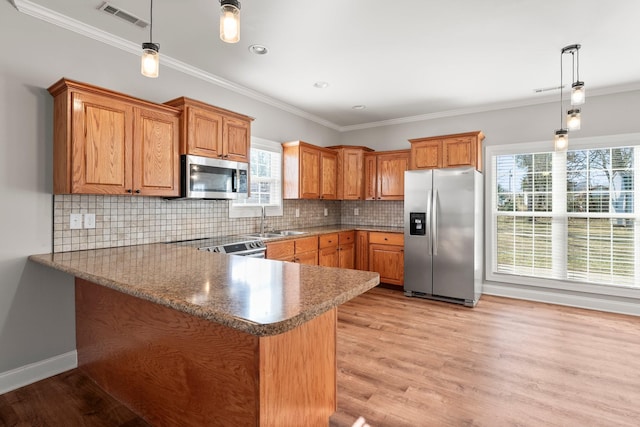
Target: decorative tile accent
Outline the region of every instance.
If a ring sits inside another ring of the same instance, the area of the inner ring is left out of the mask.
[[[379,226],[402,227],[404,219],[404,201],[343,201],[341,205],[341,224],[368,226]],[[359,211],[359,215],[353,214],[356,207]]]
[[[134,245],[259,232],[261,218],[229,218],[228,210],[229,202],[217,200],[170,200],[156,197],[76,195],[55,195],[54,199],[53,220],[53,252],[62,252]],[[366,208],[361,207],[360,216],[349,218],[350,222],[344,222],[345,204],[351,202],[311,200],[284,200],[282,217],[267,217],[266,230],[295,229],[339,224],[341,223],[371,225],[383,225],[402,224],[402,202],[362,202]],[[69,217],[71,213],[95,213],[96,229],[70,230]],[[295,209],[300,209],[300,217],[295,217]],[[328,208],[328,215],[324,216],[324,208]],[[390,210],[391,205],[401,207]],[[399,211],[398,218],[391,219]]]

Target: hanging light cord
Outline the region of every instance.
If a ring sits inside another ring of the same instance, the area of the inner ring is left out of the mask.
[[[153,20],[153,0],[151,0],[150,3],[150,43],[152,43],[152,38]]]
[[[560,83],[560,129],[563,129],[563,52],[561,52],[560,59],[560,76],[561,74]]]

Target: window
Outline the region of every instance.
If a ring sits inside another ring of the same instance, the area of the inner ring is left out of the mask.
[[[251,217],[260,215],[263,205],[268,216],[282,216],[282,147],[279,143],[252,137],[250,155],[250,197],[240,200],[230,201],[229,217]]]
[[[488,228],[490,238],[488,256],[487,279],[617,295],[625,295],[624,291],[612,291],[611,288],[640,290],[640,135],[621,137],[614,137],[572,141],[570,150],[565,153],[533,151],[531,146],[487,147],[487,153],[492,165],[487,176],[491,204]]]

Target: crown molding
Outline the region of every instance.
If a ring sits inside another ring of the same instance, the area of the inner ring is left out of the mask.
[[[140,45],[97,28],[27,0],[10,0],[16,9],[20,12],[60,27],[135,55],[139,55],[141,51]],[[240,94],[319,124],[337,131],[341,127],[329,121],[253,90],[237,84],[213,74],[163,54],[162,59],[162,65],[204,81]]]

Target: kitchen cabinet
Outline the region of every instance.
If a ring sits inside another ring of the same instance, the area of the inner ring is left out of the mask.
[[[327,147],[337,152],[337,198],[340,200],[364,200],[364,154],[374,151],[368,147],[356,146],[348,146],[343,145]]]
[[[94,86],[62,79],[48,89],[54,99],[54,183],[53,188],[54,194],[126,194],[170,197],[179,195],[179,109],[152,103]]]
[[[318,236],[312,236],[301,238],[281,241],[269,242],[266,243],[267,250],[265,256],[269,259],[313,265],[318,265]]]
[[[378,272],[380,275],[380,282],[394,285],[403,286],[404,282],[404,235],[399,233],[369,232],[369,251],[368,258],[370,271]]]
[[[343,231],[345,232],[323,234],[319,238],[319,265],[324,266],[346,268],[353,269],[355,266],[355,231]]]
[[[368,256],[369,246],[369,231],[358,230],[355,234],[355,264],[354,268],[358,270],[369,270]]]
[[[411,155],[410,170],[423,169],[445,168],[464,166],[473,166],[482,171],[482,142],[485,136],[479,131],[465,133],[408,140],[411,144]]]
[[[410,153],[409,150],[397,150],[393,151],[379,152],[365,154],[365,200],[404,200],[404,172],[408,169]]]
[[[283,142],[284,186],[284,199],[320,199],[335,200],[337,196],[337,153],[329,149],[312,145],[302,141]]]
[[[215,158],[221,158],[234,161],[249,162],[250,153],[251,117],[209,105],[199,101],[184,97],[181,97],[164,103],[181,110],[180,131],[180,154],[187,154]]]

